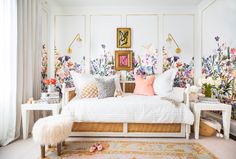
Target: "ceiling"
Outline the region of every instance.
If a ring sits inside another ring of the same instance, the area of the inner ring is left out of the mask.
[[[159,7],[196,7],[199,3],[203,1],[204,0],[47,0],[49,1],[53,1],[54,5],[55,3],[62,7],[103,7],[108,6],[131,7],[133,6],[138,7],[146,6]]]

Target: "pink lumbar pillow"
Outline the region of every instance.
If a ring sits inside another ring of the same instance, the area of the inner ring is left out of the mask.
[[[147,76],[146,79],[145,79],[140,76],[136,75],[135,78],[135,85],[134,94],[144,95],[149,96],[153,96],[154,94],[153,84],[155,79],[155,76],[151,75],[153,76]]]

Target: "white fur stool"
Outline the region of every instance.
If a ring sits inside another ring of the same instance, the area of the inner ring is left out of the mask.
[[[33,140],[37,142],[41,145],[41,157],[44,158],[45,158],[45,145],[52,146],[50,145],[56,144],[57,146],[57,155],[60,156],[61,154],[61,146],[65,139],[70,135],[72,126],[72,120],[70,117],[62,115],[59,115],[55,116],[51,116],[39,119],[34,125],[33,128],[32,132],[33,136]]]

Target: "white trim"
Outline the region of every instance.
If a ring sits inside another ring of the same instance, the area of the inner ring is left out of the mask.
[[[145,8],[140,10],[137,8],[132,9],[122,8],[124,9],[118,8],[113,9],[111,8],[102,9],[100,8],[78,8],[80,7],[72,8],[74,7],[66,8],[57,8],[57,7],[51,9],[51,15],[50,22],[51,26],[50,35],[50,53],[54,53],[55,39],[57,38],[51,38],[56,35],[55,34],[56,29],[55,22],[55,17],[59,15],[62,16],[85,16],[85,35],[86,39],[85,48],[84,48],[86,52],[86,65],[85,63],[86,69],[86,73],[90,73],[90,65],[89,67],[91,56],[91,17],[94,16],[120,16],[121,18],[121,26],[123,27],[127,26],[127,17],[130,16],[145,16],[152,15],[157,16],[158,20],[158,27],[159,27],[157,31],[158,35],[158,42],[157,47],[159,55],[158,56],[159,61],[158,62],[158,66],[159,74],[160,72],[161,74],[163,65],[162,66],[163,61],[162,54],[162,50],[164,37],[163,33],[164,23],[163,25],[164,16],[173,15],[192,15],[195,22],[196,14],[195,16],[196,12],[195,10],[161,10],[145,9]],[[49,61],[50,61],[49,65],[49,69],[51,76],[54,76],[54,54],[50,56]],[[195,47],[196,49],[195,43],[195,39],[196,33],[194,33],[193,35],[193,55],[198,52],[194,50]],[[195,30],[192,31],[195,32]]]

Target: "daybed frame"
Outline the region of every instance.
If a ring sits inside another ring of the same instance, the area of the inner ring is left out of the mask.
[[[173,123],[167,124],[155,123],[157,124],[150,123],[152,124],[144,123],[110,123],[88,122],[76,122],[76,120],[73,124],[72,132],[71,136],[101,136],[108,137],[106,136],[117,137],[186,137],[186,139],[189,139],[190,131],[190,125],[181,123]],[[76,95],[75,92],[75,88],[66,88],[64,83],[62,86],[62,93],[63,95],[62,100],[62,104],[64,108],[68,102]],[[187,107],[189,107],[189,85],[188,85],[185,91],[185,100],[184,100]]]

